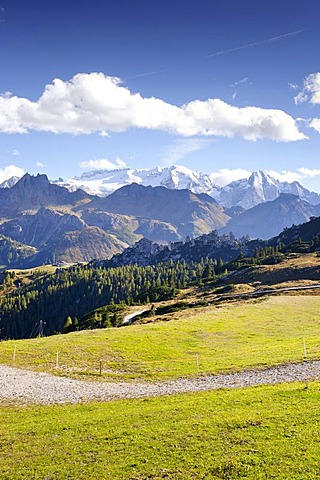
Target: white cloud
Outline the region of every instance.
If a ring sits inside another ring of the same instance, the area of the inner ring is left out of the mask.
[[[80,163],[80,168],[84,169],[91,168],[89,169],[100,170],[113,170],[126,167],[126,163],[122,160],[119,158],[117,158],[114,163],[106,159],[98,159],[94,160],[84,161]]]
[[[10,165],[8,166],[7,166],[3,169],[0,168],[0,183],[4,182],[5,180],[9,179],[14,176],[19,177],[21,177],[25,174],[24,169],[21,168],[14,165]]]
[[[310,121],[309,126],[310,127],[314,129],[319,133],[320,133],[320,118],[315,118]]]
[[[279,172],[273,170],[269,170],[268,173],[272,176],[278,180],[283,182],[284,181],[291,183],[295,181],[300,181],[307,178],[311,178],[315,177],[320,176],[320,169],[310,169],[303,167],[301,167],[294,171],[284,170],[283,170]]]
[[[295,181],[300,181],[302,177],[303,178],[301,174],[297,171],[291,171],[283,170],[279,172],[272,170],[268,170],[267,173],[271,175],[274,178],[282,182],[287,182],[291,183]]]
[[[38,161],[36,164],[36,166],[42,168],[48,166],[42,162]]]
[[[192,153],[203,149],[207,147],[214,140],[204,139],[178,139],[168,146],[165,151],[161,156],[163,165],[166,166],[170,166],[180,162],[183,159]]]
[[[190,103],[183,107],[188,119],[191,119],[197,130],[194,134],[221,136],[230,137],[237,135],[253,141],[259,139],[266,138],[278,141],[291,141],[300,140],[306,138],[298,129],[294,119],[281,110],[269,109],[264,109],[257,107],[249,107],[239,108],[229,105],[218,99],[210,99],[206,101],[201,101],[197,100]]]
[[[303,84],[303,88],[294,99],[296,104],[304,102],[308,102],[312,104],[320,104],[320,73],[314,73],[307,76],[304,80]]]
[[[17,149],[15,149],[11,151],[11,155],[15,156],[19,156],[20,155],[20,151]]]
[[[55,79],[52,84],[47,85],[41,97],[35,102],[6,93],[0,96],[0,131],[6,133],[25,133],[31,130],[59,133],[86,134],[97,132],[104,136],[111,132],[120,132],[132,127],[166,131],[180,136],[221,136],[228,137],[241,136],[249,140],[255,140],[265,138],[277,141],[294,141],[306,138],[292,117],[281,110],[252,107],[237,108],[226,103],[219,99],[209,99],[205,101],[195,100],[181,106],[176,106],[155,98],[144,98],[138,93],[131,93],[129,89],[122,86],[119,78],[106,76],[102,73],[93,73],[89,74],[77,74],[69,82]]]
[[[210,176],[211,180],[217,185],[220,186],[224,186],[234,181],[245,178],[249,178],[252,172],[248,171],[244,169],[239,168],[237,169],[220,169],[219,171],[211,173]]]
[[[310,169],[303,167],[302,167],[297,170],[304,176],[304,178],[308,177],[312,177],[319,176],[320,174],[320,169]]]

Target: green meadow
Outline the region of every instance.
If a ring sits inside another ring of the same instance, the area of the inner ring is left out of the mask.
[[[316,480],[320,478],[320,382],[304,382],[297,383],[177,395],[164,397],[71,405],[36,406],[0,403],[0,478],[4,480],[71,480],[244,479]],[[89,379],[154,380],[235,371],[320,357],[320,296],[278,296],[255,302],[234,304],[175,313],[171,320],[114,329],[85,331],[49,337],[0,343],[0,363]],[[100,361],[103,373],[100,378]]]
[[[163,321],[114,329],[106,329],[76,332],[65,335],[57,335],[45,338],[0,342],[0,363],[43,371],[47,371],[60,375],[78,376],[90,379],[140,379],[153,380],[194,376],[212,373],[236,371],[243,369],[300,361],[305,358],[310,359],[320,358],[320,296],[277,296],[251,303],[232,304],[218,308],[213,306],[201,309],[185,310],[174,315],[171,321]],[[102,376],[100,377],[100,361],[102,368]]]
[[[293,384],[220,391],[147,399],[68,406],[0,406],[0,478],[4,480],[98,480],[197,479],[271,479],[296,480],[320,478],[320,384],[315,382],[307,384]]]

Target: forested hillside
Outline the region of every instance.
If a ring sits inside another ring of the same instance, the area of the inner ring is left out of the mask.
[[[231,234],[220,236],[216,232],[183,242],[178,242],[169,246],[160,246],[144,239],[121,255],[116,256],[109,262],[95,261],[85,265],[77,265],[67,269],[57,268],[54,274],[42,274],[28,283],[22,283],[14,276],[14,271],[10,275],[3,273],[0,279],[0,311],[0,339],[11,338],[21,338],[33,336],[41,329],[45,335],[90,327],[93,323],[89,319],[94,318],[94,325],[101,327],[118,326],[121,319],[118,315],[119,309],[116,305],[142,304],[172,298],[178,289],[192,285],[199,285],[204,282],[226,272],[260,264],[278,264],[286,252],[311,252],[319,249],[320,243],[319,218],[313,218],[310,222],[287,229],[279,236],[267,241],[237,241]]]
[[[214,275],[214,268],[222,268],[214,261],[208,259],[199,263],[171,262],[154,266],[140,267],[136,265],[113,268],[96,267],[92,265],[82,266],[77,266],[67,269],[57,269],[56,273],[44,275],[28,285],[22,286],[8,295],[0,297],[0,306],[2,313],[0,323],[1,338],[25,338],[35,334],[41,322],[46,335],[62,332],[66,329],[76,329],[80,318],[89,312],[100,307],[112,304],[121,304],[144,303],[173,297],[176,289],[195,283],[199,283],[204,276]],[[111,322],[109,313],[102,319],[100,326],[107,327],[117,323],[114,318]]]

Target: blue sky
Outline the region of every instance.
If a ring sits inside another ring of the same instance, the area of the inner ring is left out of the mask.
[[[0,180],[14,172],[12,165],[31,173],[44,172],[51,178],[69,178],[96,167],[117,165],[141,168],[179,164],[208,173],[222,170],[225,181],[234,179],[254,170],[261,169],[277,172],[280,179],[299,180],[310,189],[320,191],[320,72],[318,49],[320,43],[319,0],[196,0],[166,0],[106,1],[0,0],[0,44],[1,48],[0,103]]]

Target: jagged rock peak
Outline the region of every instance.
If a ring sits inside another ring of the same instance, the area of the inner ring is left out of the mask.
[[[26,187],[33,186],[31,187],[40,186],[46,186],[51,185],[51,184],[47,176],[48,175],[42,174],[32,175],[28,173],[26,173],[12,188],[16,187],[17,188],[22,187],[20,186]]]

